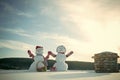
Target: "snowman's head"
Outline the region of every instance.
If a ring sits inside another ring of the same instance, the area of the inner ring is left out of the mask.
[[[41,46],[36,46],[36,54],[41,54],[42,56],[43,52],[43,47]]]
[[[66,52],[66,48],[62,45],[61,45],[57,47],[56,52],[64,54]]]

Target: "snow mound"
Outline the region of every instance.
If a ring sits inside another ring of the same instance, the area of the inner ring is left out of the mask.
[[[26,70],[0,70],[0,80],[120,80],[120,73],[96,73],[92,70],[70,70],[63,72],[49,72],[51,71],[43,72],[30,72]]]

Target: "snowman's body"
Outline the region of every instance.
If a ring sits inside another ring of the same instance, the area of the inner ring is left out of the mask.
[[[44,62],[43,64],[44,60],[44,57],[40,55],[36,55],[34,58],[34,62],[30,65],[29,70],[29,71],[36,72],[37,70],[37,68],[41,68],[45,66]]]
[[[65,54],[58,53],[56,56],[56,63],[52,66],[56,68],[56,71],[66,71],[68,68],[68,64],[66,62],[65,64],[66,56]]]
[[[36,46],[36,56],[35,56],[30,52],[32,51],[28,51],[29,55],[31,56],[32,55],[33,60],[34,58],[34,62],[30,65],[29,70],[30,71],[34,72],[38,71],[43,72],[47,70],[47,66],[46,61],[43,55],[43,47],[37,46]]]
[[[68,64],[65,62],[67,57],[69,57],[72,53],[73,55],[73,51],[70,52],[66,55],[65,56],[66,48],[62,45],[61,45],[57,47],[56,51],[58,54],[57,55],[53,53],[50,51],[49,50],[48,54],[54,57],[56,57],[56,62],[51,69],[51,71],[67,71],[68,69]]]

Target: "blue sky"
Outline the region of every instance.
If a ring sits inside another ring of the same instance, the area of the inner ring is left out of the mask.
[[[96,0],[45,0],[0,0],[0,56],[1,58],[10,57],[28,57],[28,56],[26,52],[29,48],[34,54],[36,45],[40,45],[44,47],[44,55],[47,55],[47,52],[50,50],[57,54],[56,51],[56,47],[61,44],[66,46],[68,52],[72,50],[74,51],[74,54],[67,59],[67,60],[88,61],[92,61],[94,60],[90,58],[96,53],[98,53],[104,51],[108,51],[117,52],[119,56],[120,54],[120,5],[120,1],[118,0]],[[50,59],[54,59],[51,56]]]

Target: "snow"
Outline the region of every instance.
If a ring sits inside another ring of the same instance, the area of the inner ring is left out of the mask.
[[[43,72],[30,72],[27,70],[0,70],[0,80],[120,80],[120,73],[96,73],[92,70],[70,70],[62,72],[49,72],[51,71]]]

